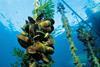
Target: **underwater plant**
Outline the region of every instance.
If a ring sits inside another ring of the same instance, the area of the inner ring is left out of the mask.
[[[20,67],[21,66],[23,61],[28,62],[27,59],[28,61],[29,55],[25,53],[25,51],[19,48],[14,48],[12,54],[12,55],[16,57],[16,62],[15,63],[11,63],[11,67]]]
[[[19,57],[22,58],[24,57],[24,51],[19,48],[14,48],[13,51],[13,56]]]
[[[19,67],[19,62],[17,60],[15,63],[11,63],[10,66],[13,67]]]
[[[36,6],[36,3],[38,3],[39,1],[35,2],[34,7],[35,9],[33,10],[33,14],[35,16],[36,19],[36,16],[40,15],[42,13],[45,15],[45,18],[47,19],[47,18],[54,18],[54,13],[55,11],[54,11],[54,4],[53,3],[52,0],[47,0],[45,3],[41,4],[40,5],[38,4],[38,6]],[[40,2],[41,2],[41,1]],[[37,15],[36,15],[37,14]]]

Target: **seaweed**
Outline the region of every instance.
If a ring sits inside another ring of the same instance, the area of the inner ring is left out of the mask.
[[[19,62],[17,60],[15,63],[11,63],[10,66],[13,67],[19,67]]]
[[[53,0],[48,0],[47,2],[42,5],[40,5],[37,9],[33,11],[33,15],[34,14],[40,15],[41,13],[45,14],[45,18],[47,19],[48,18],[54,18],[54,11],[55,13],[54,9],[54,5],[52,1]]]
[[[29,57],[29,55],[24,52],[26,51],[19,49],[21,48],[14,48],[12,53],[13,55],[14,56],[15,56],[17,60],[13,63],[11,63],[11,67],[21,67],[22,65],[22,63],[27,63],[24,65],[27,65],[28,61],[27,61]]]
[[[24,56],[24,51],[18,48],[14,48],[13,51],[13,56],[15,56],[19,58],[23,58]]]

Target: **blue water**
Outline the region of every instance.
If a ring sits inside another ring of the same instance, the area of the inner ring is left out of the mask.
[[[0,0],[0,67],[10,67],[10,64],[15,62],[16,60],[16,59],[12,54],[13,49],[16,47],[21,48],[19,49],[23,49],[19,44],[17,40],[16,35],[20,33],[21,29],[20,29],[23,24],[24,24],[24,20],[27,19],[28,16],[32,16],[32,10],[34,9],[33,6],[33,0]],[[55,45],[55,52],[52,56],[52,57],[55,62],[52,66],[53,67],[74,67],[73,60],[73,59],[70,52],[69,44],[66,38],[66,33],[64,32],[63,31],[61,35],[60,33],[57,37],[54,37],[55,42],[54,47]],[[87,16],[85,12],[85,9],[82,8],[86,5],[86,2],[88,5],[88,2],[81,0],[69,0],[71,1],[66,0],[67,4],[68,2],[69,4],[82,18],[86,20],[88,18],[86,18]],[[74,42],[75,42],[75,47],[76,45],[78,52],[77,50],[77,54],[80,58],[82,64],[87,63],[87,61],[86,52],[82,50],[85,48],[82,44],[77,38],[77,35],[74,29],[75,28],[71,28],[73,29],[72,33]],[[59,14],[58,15],[55,11],[55,18],[54,18],[56,23],[55,24],[55,28],[57,28],[57,26],[61,25]],[[70,23],[72,24],[74,24],[70,22],[74,22],[72,20],[72,16],[71,16],[68,18]],[[97,45],[95,46],[100,47],[98,43],[99,43],[98,41],[100,41],[100,37],[98,37],[99,39],[97,40],[97,44]],[[55,6],[58,1],[55,0]],[[81,3],[81,4],[78,3],[82,2]],[[99,29],[100,31],[100,28],[98,28]],[[69,13],[68,15],[70,15]],[[56,31],[58,31],[57,29]]]

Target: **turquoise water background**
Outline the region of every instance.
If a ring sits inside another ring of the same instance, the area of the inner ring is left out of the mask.
[[[17,41],[16,35],[20,33],[21,31],[20,27],[21,28],[25,22],[24,22],[27,18],[29,16],[33,16],[32,11],[34,9],[33,2],[34,4],[34,0],[0,0],[0,67],[10,67],[10,63],[14,63],[16,60],[17,59],[13,56],[12,55],[13,48],[17,47],[23,49],[19,44]],[[55,8],[55,14],[54,18],[55,22],[55,30],[56,34],[54,35],[52,36],[54,36],[55,44],[54,43],[55,47],[55,52],[52,56],[55,62],[52,67],[74,67],[73,60],[73,59],[70,52],[69,44],[66,38],[66,35],[62,26],[61,19],[61,17],[59,13],[58,14],[56,8],[58,1],[59,0],[54,0]],[[76,23],[75,17],[72,16],[70,10],[67,8],[66,7],[67,14],[69,22],[72,27],[72,33],[75,44],[75,45],[78,49],[77,54],[80,58],[81,61],[84,65],[87,61],[86,53],[87,52],[83,51],[84,47],[81,42],[77,39],[76,33],[74,29],[76,29],[75,25],[79,24],[78,23],[77,21]],[[85,12],[85,6],[89,4],[88,1],[89,0],[64,0],[82,17],[85,21],[87,18],[87,16]],[[99,2],[97,1],[99,0],[95,0],[95,3]],[[93,3],[92,1],[91,3]]]

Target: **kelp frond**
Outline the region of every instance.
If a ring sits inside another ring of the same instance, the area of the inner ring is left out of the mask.
[[[19,67],[19,62],[17,60],[15,63],[11,63],[10,66],[13,67]]]
[[[42,13],[46,14],[45,15],[45,18],[53,18],[54,16],[54,5],[52,1],[53,0],[48,0],[47,2],[42,5],[39,5],[41,6],[37,9],[33,11],[33,14],[36,14],[37,12],[38,15]]]
[[[24,56],[24,51],[18,48],[14,48],[13,52],[13,56],[20,57],[18,58],[23,58]]]

